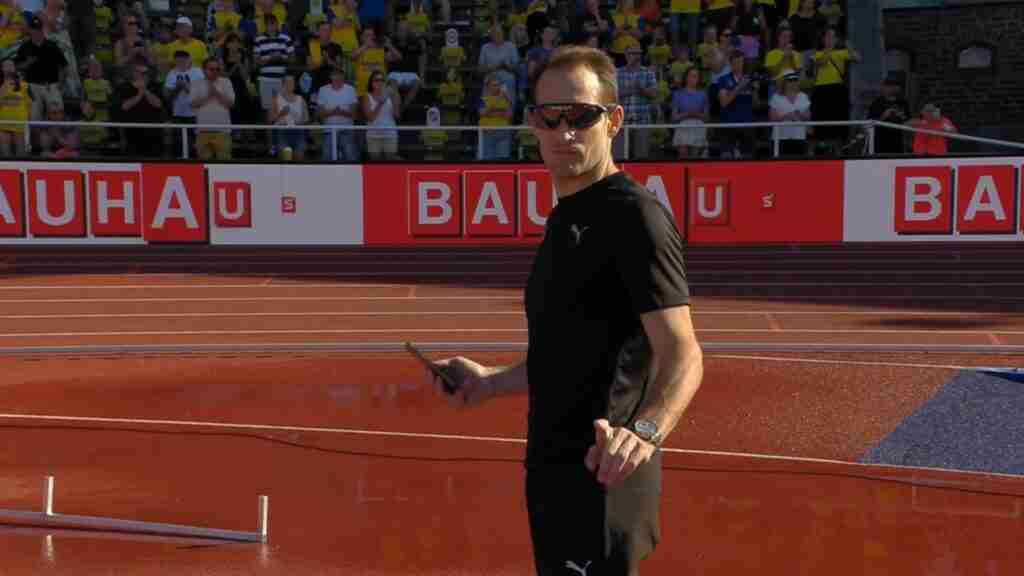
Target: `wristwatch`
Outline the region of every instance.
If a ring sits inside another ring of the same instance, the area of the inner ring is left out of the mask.
[[[651,421],[642,419],[637,419],[633,425],[633,431],[642,439],[652,444],[656,447],[660,445],[662,439],[661,435],[655,423]]]

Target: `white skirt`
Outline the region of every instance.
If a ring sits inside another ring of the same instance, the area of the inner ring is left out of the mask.
[[[693,127],[677,128],[674,133],[673,142],[673,146],[705,147],[707,144],[706,129],[703,121],[691,118],[681,122],[682,125]]]

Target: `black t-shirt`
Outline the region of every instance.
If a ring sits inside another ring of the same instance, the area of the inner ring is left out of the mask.
[[[139,101],[133,108],[127,110],[122,108],[119,118],[126,122],[149,123],[158,123],[162,121],[163,115],[163,111],[162,107],[153,106],[147,98],[143,97]],[[131,82],[124,82],[119,85],[117,95],[122,107],[126,101],[136,97],[139,93],[139,89]],[[151,84],[148,87],[150,92],[158,97],[161,94],[159,85]]]
[[[67,64],[67,60],[58,45],[49,39],[45,39],[38,47],[30,40],[23,43],[19,48],[15,57],[16,63],[20,64],[33,60],[25,69],[24,74],[26,82],[33,84],[54,84],[60,81],[60,72]]]
[[[815,50],[819,44],[819,38],[820,31],[823,31],[826,24],[825,19],[817,15],[810,18],[805,18],[797,14],[795,14],[789,18],[792,31],[792,45],[796,50],[801,52],[811,50]]]
[[[593,420],[607,417],[613,426],[629,425],[648,391],[652,350],[639,317],[646,312],[690,303],[683,261],[682,240],[670,213],[660,204],[654,195],[620,171],[559,202],[548,217],[544,239],[538,249],[526,289],[526,308],[529,338],[527,364],[529,391],[527,467],[555,464],[581,464],[594,438]]]
[[[871,104],[868,114],[868,118],[874,120],[882,120],[882,115],[890,108],[898,110],[901,116],[889,117],[883,121],[895,124],[902,124],[911,118],[910,106],[907,100],[900,97],[890,100],[881,95]],[[886,154],[898,154],[904,152],[904,132],[900,130],[878,126],[875,130],[875,152]]]

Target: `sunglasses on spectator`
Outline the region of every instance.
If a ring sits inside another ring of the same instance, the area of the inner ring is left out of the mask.
[[[555,104],[531,105],[527,107],[528,117],[534,126],[551,130],[557,129],[564,119],[569,129],[574,130],[585,130],[596,124],[605,113],[612,109],[601,105],[585,103],[573,103]]]

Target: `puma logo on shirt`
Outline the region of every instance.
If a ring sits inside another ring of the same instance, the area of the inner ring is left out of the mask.
[[[592,561],[588,561],[585,565],[581,566],[576,563],[572,561],[566,561],[565,567],[576,572],[582,576],[587,576],[587,571],[589,567],[592,563]]]

